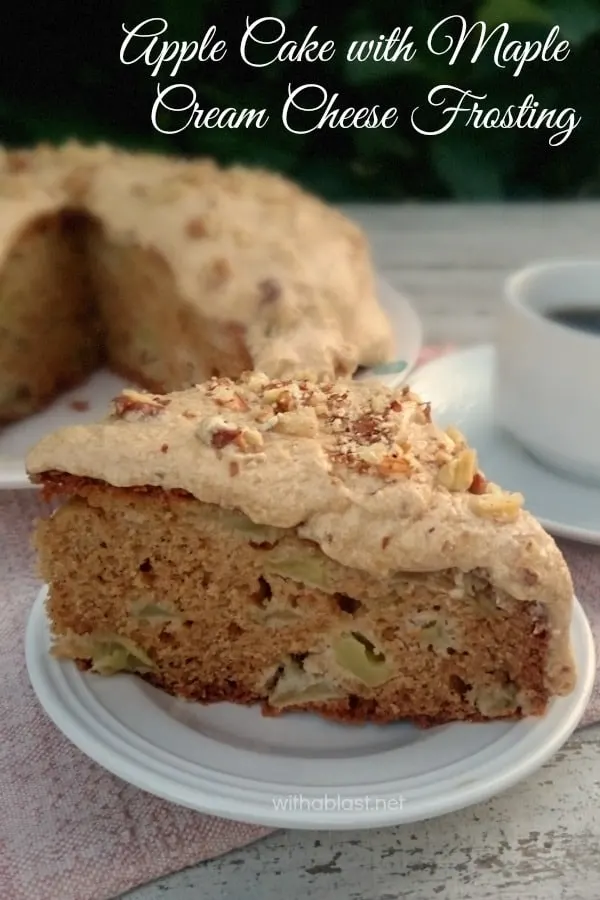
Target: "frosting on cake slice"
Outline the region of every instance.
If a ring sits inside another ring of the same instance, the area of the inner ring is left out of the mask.
[[[261,702],[267,713],[297,707],[341,719],[387,721],[404,718],[424,723],[542,714],[551,698],[572,691],[575,677],[569,634],[574,593],[568,568],[554,541],[523,507],[523,497],[491,484],[479,468],[476,453],[455,429],[442,430],[432,421],[430,405],[405,387],[390,391],[379,383],[274,380],[254,371],[235,381],[221,378],[167,396],[123,390],[106,419],[96,424],[67,427],[44,438],[28,455],[30,479],[67,499],[55,515],[39,524],[37,535],[41,576],[50,584],[49,612],[59,653],[103,672],[124,667],[175,694],[203,701]]]

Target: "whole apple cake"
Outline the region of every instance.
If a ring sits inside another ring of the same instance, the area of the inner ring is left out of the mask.
[[[246,369],[262,369],[274,378],[311,373],[316,378],[351,376],[360,366],[368,367],[390,360],[394,349],[390,324],[379,304],[369,244],[360,228],[332,207],[275,173],[241,166],[222,167],[209,159],[187,159],[70,143],[63,146],[0,151],[0,423],[19,420],[39,410],[64,389],[78,385],[98,367],[105,366],[145,389],[162,392],[189,387],[213,375],[238,376]]]

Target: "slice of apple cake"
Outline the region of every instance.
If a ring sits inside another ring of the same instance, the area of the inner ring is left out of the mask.
[[[61,495],[64,502],[36,527],[40,573],[49,586],[47,606],[56,655],[99,673],[132,672],[174,695],[198,701],[260,704],[267,715],[295,709],[353,722],[411,720],[424,726],[458,720],[483,720],[543,714],[551,698],[571,692],[576,678],[569,637],[573,592],[569,571],[554,541],[522,506],[523,498],[487,482],[470,447],[456,430],[442,431],[431,419],[430,406],[406,387],[392,390],[374,383],[275,381],[251,372],[235,381],[215,378],[192,389],[164,395],[122,391],[104,422],[62,429],[42,439],[28,456],[28,472],[48,498]]]

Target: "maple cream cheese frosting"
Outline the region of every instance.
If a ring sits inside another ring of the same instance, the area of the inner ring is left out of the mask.
[[[242,326],[253,365],[276,378],[310,372],[316,377],[333,377],[388,360],[394,355],[391,328],[378,303],[368,244],[360,229],[335,210],[275,173],[236,167],[224,169],[209,160],[189,160],[120,151],[104,146],[88,148],[72,143],[60,148],[41,147],[28,151],[0,152],[0,201],[4,207],[0,229],[0,266],[19,235],[36,216],[76,207],[100,222],[109,242],[135,245],[158,253],[172,272],[178,291],[206,317]]]
[[[431,421],[429,405],[405,388],[393,391],[365,382],[320,384],[271,380],[265,375],[252,373],[237,381],[214,379],[192,389],[165,396],[126,391],[116,398],[110,416],[99,424],[65,427],[42,439],[27,457],[27,468],[34,482],[51,473],[60,481],[60,473],[100,480],[116,487],[149,486],[185,491],[204,502],[240,510],[256,523],[297,529],[299,536],[317,542],[326,556],[383,578],[399,570],[431,572],[454,567],[462,572],[485,569],[492,584],[515,598],[547,605],[557,628],[569,621],[573,591],[569,571],[554,541],[522,506],[523,498],[488,483],[478,468],[475,453],[456,430],[443,431]]]

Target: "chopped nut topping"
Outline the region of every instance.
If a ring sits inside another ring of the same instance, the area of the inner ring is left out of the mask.
[[[225,402],[223,406],[229,410],[243,412],[248,410],[249,406],[247,402],[241,396],[237,395],[230,400]]]
[[[355,421],[352,426],[352,432],[355,437],[359,439],[375,440],[378,438],[380,429],[380,421],[378,418],[365,414]]]
[[[438,464],[443,465],[453,460],[452,454],[444,445],[440,445],[435,455],[435,460]]]
[[[262,435],[258,430],[249,428],[243,428],[235,438],[236,445],[244,452],[255,452],[261,450],[264,445],[264,440]]]
[[[476,472],[473,478],[473,480],[469,488],[469,492],[477,495],[486,493],[488,485],[484,477],[480,472]]]
[[[211,440],[211,445],[216,449],[222,449],[229,444],[235,441],[237,441],[240,436],[241,432],[237,431],[217,431],[213,433]]]
[[[442,466],[438,473],[438,482],[449,490],[455,492],[466,491],[472,484],[477,467],[477,460],[475,451],[469,449],[465,449],[454,459]]]
[[[327,409],[326,403],[327,399],[327,395],[325,391],[318,388],[311,392],[309,396],[307,401],[309,405],[316,408],[324,405],[326,413]]]
[[[269,383],[268,377],[262,373],[257,373],[251,372],[246,374],[243,378],[251,391],[258,393]]]
[[[296,399],[288,386],[284,384],[276,386],[270,386],[265,389],[262,396],[267,403],[273,404],[276,412],[286,412],[296,407]]]
[[[283,413],[292,410],[296,407],[296,403],[292,394],[290,391],[286,390],[279,396],[275,403],[275,411]]]
[[[274,414],[272,406],[261,410],[255,415],[255,420],[260,426],[261,430],[271,430],[277,423],[278,419],[278,415]]]
[[[308,407],[300,410],[296,410],[288,412],[278,413],[274,427],[275,431],[291,435],[307,437],[313,437],[317,435],[319,430],[318,420],[314,408]]]
[[[218,415],[201,421],[196,430],[196,436],[206,445],[221,449],[234,441],[241,432],[241,429],[236,425],[227,421]]]
[[[116,417],[121,418],[135,414],[142,418],[156,415],[162,412],[169,402],[168,398],[157,397],[153,395],[129,389],[125,389],[113,401],[113,407]]]
[[[233,477],[252,467],[275,460],[280,449],[293,458],[305,441],[319,441],[315,449],[328,458],[325,464],[331,478],[343,485],[350,472],[371,479],[365,485],[366,493],[375,493],[389,481],[411,479],[415,496],[437,487],[438,496],[433,502],[443,502],[439,495],[447,491],[465,493],[469,509],[474,515],[505,521],[517,516],[522,502],[520,495],[509,495],[487,481],[478,466],[476,453],[457,429],[449,427],[445,432],[430,424],[429,404],[404,389],[392,392],[377,385],[370,389],[340,380],[330,385],[309,380],[269,378],[266,374],[246,372],[238,380],[216,374],[212,379],[183,395],[177,394],[171,408],[183,432],[185,417],[197,418],[190,426],[197,438],[217,452],[225,473]],[[114,404],[118,415],[139,413],[143,416],[161,413],[162,397],[135,391],[125,391]],[[155,443],[156,450],[166,454],[169,445],[160,445],[161,439],[169,440],[168,432],[161,429],[162,435]],[[286,434],[292,438],[286,447],[282,439]]]
[[[389,405],[389,401],[387,396],[383,394],[375,395],[371,400],[371,408],[373,412],[377,415],[383,415],[387,410]]]
[[[357,447],[355,453],[356,457],[367,464],[376,465],[381,462],[388,452],[388,448],[382,441],[371,445]]]
[[[207,393],[218,405],[222,405],[226,402],[232,399],[235,395],[234,391],[229,387],[220,383],[215,379],[208,384]]]
[[[486,518],[493,518],[506,521],[511,521],[517,518],[524,501],[523,495],[519,493],[505,494],[488,494],[474,495],[471,502],[471,508],[476,515]]]
[[[360,405],[349,411],[341,405],[346,395],[334,393],[329,396],[329,413],[326,419],[325,430],[336,437],[334,449],[330,453],[332,460],[365,472],[370,468],[382,477],[393,475],[413,475],[425,459],[422,452],[411,447],[405,439],[405,430],[408,420],[423,425],[423,413],[416,401],[406,411],[398,399],[390,402],[388,391],[381,396],[386,402],[379,402],[379,396],[370,399],[368,406]],[[407,420],[391,415],[401,411],[406,414]]]
[[[206,390],[212,395],[221,388],[233,392],[236,383],[230,378],[216,374],[213,374],[209,380]]]
[[[212,394],[214,400],[217,405],[222,407],[231,411],[243,412],[248,410],[249,406],[245,399],[237,393],[225,387],[218,386]]]

